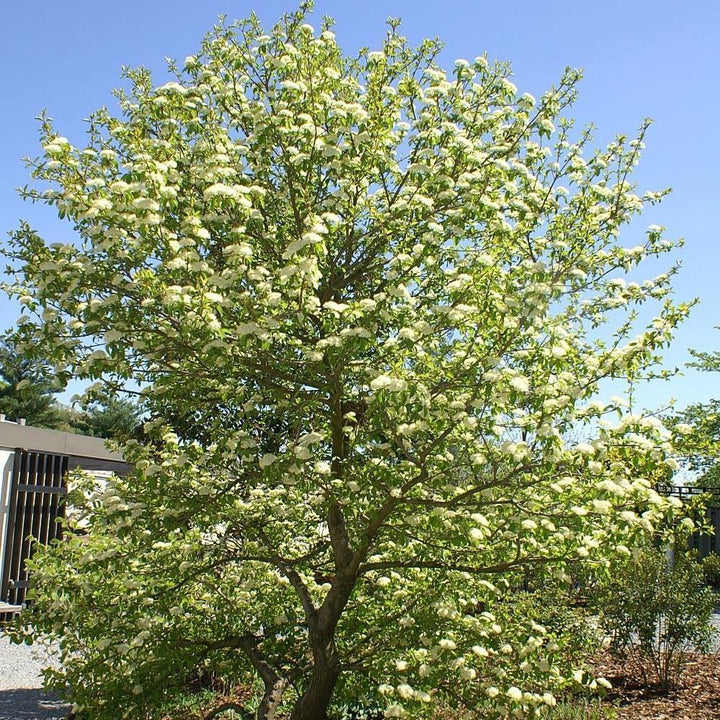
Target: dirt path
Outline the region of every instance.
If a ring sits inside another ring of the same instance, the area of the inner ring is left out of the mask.
[[[12,645],[5,636],[0,635],[0,720],[61,720],[68,714],[69,706],[42,692],[42,678],[39,670],[47,663],[47,655],[35,647]]]
[[[0,690],[0,720],[61,720],[66,717],[69,707],[65,704],[49,697],[39,689],[16,689],[14,690]]]

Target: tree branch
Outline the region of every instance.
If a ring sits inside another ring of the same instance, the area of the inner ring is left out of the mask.
[[[204,715],[203,720],[211,720],[220,714],[228,710],[237,711],[244,718],[248,720],[252,720],[253,715],[241,705],[232,701],[223,703],[209,712],[208,714]]]
[[[317,613],[317,609],[314,605],[308,589],[297,571],[289,565],[276,553],[270,552],[270,558],[276,566],[287,578],[296,592],[302,604],[307,622],[314,622]],[[258,533],[268,549],[272,548],[272,544],[264,532],[261,528],[257,528]]]
[[[475,575],[492,574],[502,573],[508,570],[526,565],[539,565],[568,560],[569,556],[561,555],[560,556],[520,558],[493,565],[479,566],[434,560],[430,561],[415,559],[400,561],[389,560],[364,564],[357,572],[361,575],[371,571],[389,569],[432,569],[465,572]]]

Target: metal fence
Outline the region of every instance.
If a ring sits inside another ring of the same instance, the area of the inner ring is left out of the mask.
[[[26,562],[32,556],[34,543],[47,544],[61,537],[62,527],[58,520],[64,512],[62,499],[67,492],[66,482],[69,460],[67,455],[30,451],[18,448],[14,454],[8,513],[7,534],[0,591],[0,596],[11,605],[20,605],[25,603],[28,585],[28,573]],[[0,615],[0,620],[9,619]]]
[[[701,560],[712,553],[720,555],[720,488],[678,486],[666,484],[657,485],[658,492],[665,495],[672,495],[681,499],[685,500],[704,495],[709,499],[706,505],[706,516],[705,520],[707,528],[705,532],[695,532],[690,539],[690,547],[698,552],[698,556]]]

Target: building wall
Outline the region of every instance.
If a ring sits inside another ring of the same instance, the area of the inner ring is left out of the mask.
[[[104,479],[112,473],[125,474],[128,470],[128,466],[119,454],[109,451],[106,447],[103,439],[21,425],[0,419],[0,580],[3,576],[5,555],[8,548],[8,534],[11,486],[14,462],[15,450],[19,449],[68,457],[68,470],[79,468],[87,470],[97,477]],[[15,565],[11,564],[9,570],[14,573]]]
[[[10,488],[12,476],[14,456],[14,451],[8,449],[0,448],[0,578],[2,577],[7,539],[7,532],[10,498]]]
[[[105,445],[105,439],[29,426],[6,421],[0,421],[0,448],[14,449],[19,447],[25,449],[79,457],[118,462],[122,463],[123,459],[121,455],[108,450]]]

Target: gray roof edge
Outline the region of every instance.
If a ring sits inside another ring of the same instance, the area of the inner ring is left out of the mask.
[[[105,445],[105,439],[6,422],[0,422],[0,448],[14,449],[19,447],[38,451],[92,458],[123,461],[123,457],[118,453],[110,451]]]

